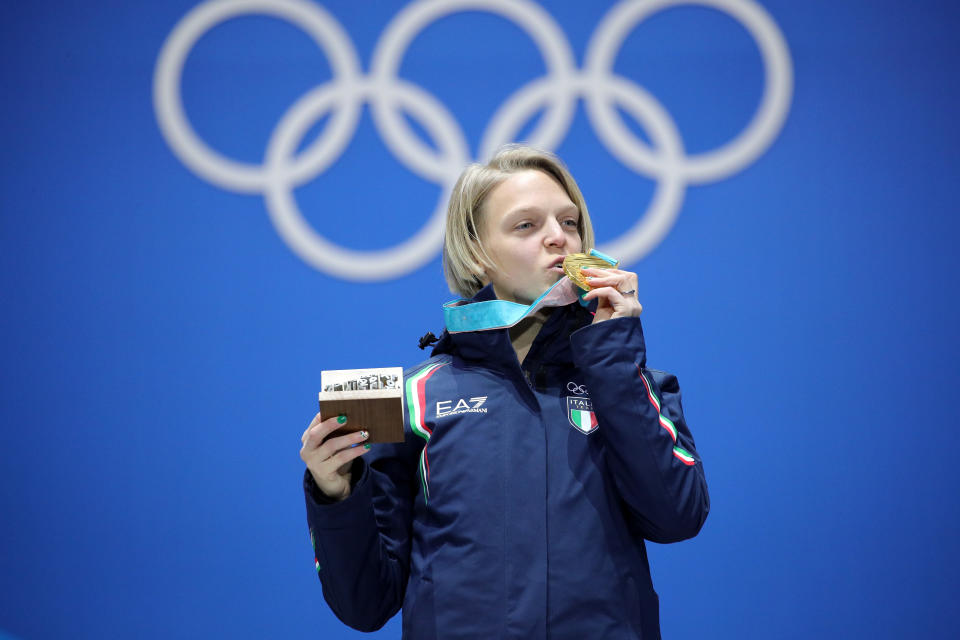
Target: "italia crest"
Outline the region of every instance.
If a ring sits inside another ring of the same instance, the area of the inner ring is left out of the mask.
[[[571,425],[583,433],[588,434],[592,432],[599,426],[593,409],[591,400],[588,398],[567,396],[567,401],[568,419]]]

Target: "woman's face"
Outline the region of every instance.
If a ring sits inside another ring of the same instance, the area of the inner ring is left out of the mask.
[[[557,181],[546,173],[536,170],[526,170],[512,175],[493,189],[488,195],[481,211],[481,242],[495,264],[485,268],[486,282],[492,283],[498,298],[529,305],[563,275],[562,260],[565,255],[580,252],[582,244],[578,229],[580,213],[577,207]]]

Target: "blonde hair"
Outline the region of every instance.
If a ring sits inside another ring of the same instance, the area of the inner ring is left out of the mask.
[[[555,154],[527,146],[515,144],[504,146],[485,166],[475,162],[466,167],[453,188],[448,205],[443,254],[443,269],[450,291],[464,298],[472,298],[483,286],[483,266],[495,264],[483,246],[479,231],[482,221],[482,208],[488,194],[497,186],[512,175],[527,170],[539,170],[556,179],[579,211],[578,230],[582,245],[581,251],[586,252],[593,248],[594,240],[592,225],[584,199],[575,180],[561,160]]]

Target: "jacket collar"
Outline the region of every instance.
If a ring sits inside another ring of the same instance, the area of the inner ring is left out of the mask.
[[[468,361],[475,361],[495,370],[512,370],[518,364],[515,352],[511,344],[508,329],[451,333],[445,329],[430,355],[450,354]],[[594,302],[587,309],[575,303],[567,306],[554,308],[534,342],[525,360],[526,369],[533,363],[564,363],[572,361],[568,336],[577,329],[590,323],[592,317],[590,313],[595,307]],[[492,284],[488,284],[470,299],[470,303],[497,299]]]

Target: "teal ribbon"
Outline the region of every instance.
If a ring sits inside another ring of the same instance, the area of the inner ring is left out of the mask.
[[[473,302],[460,298],[443,304],[444,321],[447,331],[451,333],[491,330],[512,327],[528,316],[545,307],[564,306],[578,301],[585,307],[588,303],[581,298],[586,292],[581,290],[569,278],[563,277],[543,293],[530,305],[501,300],[493,300]],[[596,250],[591,250],[590,255],[598,257],[615,266],[616,260]]]

